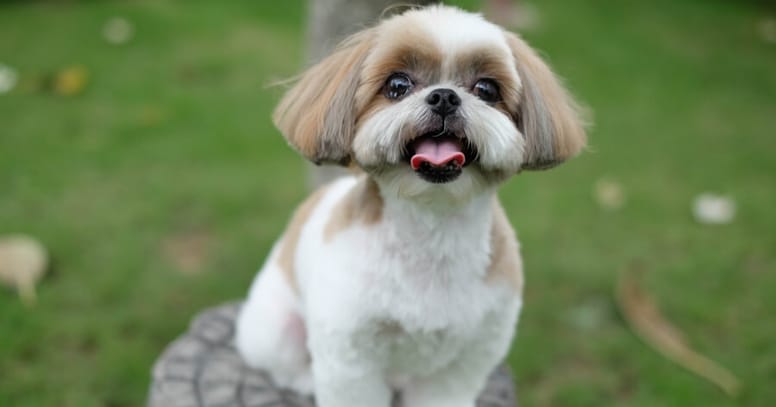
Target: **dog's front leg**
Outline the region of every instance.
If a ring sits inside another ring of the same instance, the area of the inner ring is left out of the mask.
[[[474,407],[480,391],[484,388],[488,376],[507,354],[514,332],[515,325],[520,306],[520,300],[516,297],[508,301],[503,301],[503,305],[489,314],[483,321],[479,329],[480,335],[475,337],[471,341],[451,364],[429,376],[414,381],[403,390],[404,407]]]
[[[476,399],[480,390],[484,385],[485,378],[479,375],[472,375],[467,372],[446,371],[431,378],[424,379],[414,383],[403,392],[404,407],[475,407]]]
[[[358,335],[349,329],[342,330],[330,327],[326,329],[319,329],[315,324],[311,324],[309,343],[311,353],[316,403],[318,407],[390,407],[392,393],[372,351],[358,340]]]
[[[389,407],[391,400],[391,391],[386,384],[382,376],[376,372],[359,372],[353,371],[343,372],[328,364],[314,362],[315,390],[316,405],[320,407]]]
[[[351,363],[344,360],[335,360],[329,355],[316,357],[313,353],[313,371],[315,387],[315,395],[317,406],[322,407],[389,407],[391,400],[391,391],[385,382],[383,375],[376,369],[371,368],[362,361]]]

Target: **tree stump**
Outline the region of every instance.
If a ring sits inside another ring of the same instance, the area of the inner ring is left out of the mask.
[[[188,331],[170,344],[156,362],[153,370],[148,405],[154,407],[315,407],[314,400],[276,387],[267,373],[250,368],[244,364],[233,345],[234,321],[241,305],[238,301],[205,310],[194,318]],[[503,365],[491,375],[486,388],[479,397],[477,407],[517,407],[512,377]],[[401,402],[397,400],[394,405],[399,407]]]

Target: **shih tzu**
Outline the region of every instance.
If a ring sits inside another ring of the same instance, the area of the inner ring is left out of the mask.
[[[283,98],[274,114],[274,122],[293,148],[314,163],[334,163],[353,167],[361,174],[343,178],[314,192],[298,209],[255,280],[237,322],[236,346],[249,365],[268,370],[278,385],[313,395],[321,407],[389,407],[393,391],[398,391],[405,407],[472,407],[489,374],[508,352],[520,309],[523,278],[518,243],[495,193],[500,183],[521,171],[551,168],[580,152],[587,140],[575,104],[550,69],[523,40],[476,15],[452,7],[435,6],[407,11],[349,37],[328,57],[305,72]]]

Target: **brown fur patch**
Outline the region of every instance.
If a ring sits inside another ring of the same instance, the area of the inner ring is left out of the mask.
[[[514,34],[505,32],[506,39],[512,51],[517,69],[523,83],[518,113],[518,126],[526,138],[526,159],[522,168],[532,170],[550,168],[579,153],[586,143],[586,136],[583,124],[580,119],[578,106],[552,71],[528,44]]]
[[[362,80],[366,90],[372,94],[377,93],[391,74],[397,72],[404,72],[411,76],[417,88],[437,81],[442,60],[442,56],[436,46],[421,32],[416,32],[411,29],[397,34],[399,37],[374,50],[362,74]]]
[[[479,79],[487,78],[493,80],[498,84],[503,101],[495,106],[511,117],[510,111],[516,111],[520,92],[520,87],[515,78],[515,72],[510,65],[512,61],[511,57],[500,48],[492,47],[481,47],[455,55],[452,65],[454,77],[461,81],[462,86],[471,89]]]
[[[363,62],[371,49],[375,29],[367,29],[350,37],[342,43],[334,53],[306,71],[296,85],[287,92],[274,112],[273,117],[274,122],[292,146],[307,158],[316,163],[331,162],[341,164],[347,164],[350,157],[350,146],[355,130],[355,98],[360,85],[359,79]]]
[[[318,189],[305,200],[297,209],[291,219],[282,238],[279,256],[277,261],[290,286],[293,290],[298,292],[298,287],[295,275],[295,255],[297,246],[301,235],[302,229],[307,222],[313,211],[325,194],[327,187],[324,186]]]
[[[370,177],[364,176],[358,182],[335,206],[325,227],[324,232],[324,241],[330,241],[339,233],[348,228],[356,222],[361,222],[367,225],[375,224],[381,220],[383,207],[383,200],[377,184]]]
[[[415,84],[414,91],[420,90],[425,86],[438,80],[442,59],[442,55],[422,27],[403,25],[392,25],[389,20],[388,24],[381,25],[379,33],[374,43],[375,47],[365,61],[363,70],[361,74],[361,86],[356,95],[356,103],[359,123],[375,112],[376,107],[394,103],[384,97],[381,90],[391,74],[400,72],[409,75]]]
[[[513,230],[503,209],[498,200],[494,200],[494,214],[493,223],[491,229],[491,263],[487,271],[486,280],[489,284],[507,283],[518,293],[522,292],[524,282],[523,277],[522,263],[516,238]]]

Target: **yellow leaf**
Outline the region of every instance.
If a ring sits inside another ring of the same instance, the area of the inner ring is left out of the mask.
[[[57,73],[54,80],[54,89],[55,93],[65,96],[72,96],[81,93],[85,88],[88,82],[88,71],[83,65],[75,65],[64,69]]]

